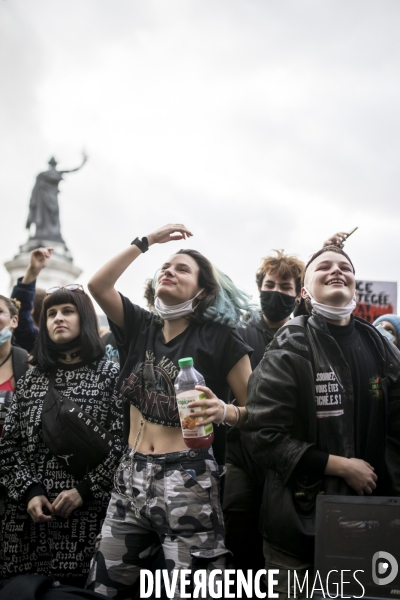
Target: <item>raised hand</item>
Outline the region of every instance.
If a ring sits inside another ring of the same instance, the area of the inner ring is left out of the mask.
[[[334,245],[339,247],[342,248],[349,234],[350,233],[344,232],[338,232],[333,235],[327,240],[323,243],[323,247],[331,245]]]
[[[331,245],[335,245],[339,247],[339,248],[343,248],[344,244],[348,237],[354,233],[358,228],[359,227],[355,227],[352,231],[348,232],[339,232],[335,234],[330,238],[323,243],[323,247],[325,247]]]
[[[30,258],[29,267],[33,269],[39,273],[42,269],[46,267],[51,257],[53,249],[52,247],[42,248],[42,247],[32,251],[30,254]]]
[[[150,234],[146,235],[148,242],[149,246],[156,243],[162,244],[171,241],[185,239],[190,238],[193,234],[182,224],[169,224],[164,226]]]
[[[38,248],[34,250],[30,253],[30,258],[28,267],[22,281],[23,284],[28,284],[37,279],[42,269],[46,267],[51,257],[53,249],[51,246],[46,248]]]

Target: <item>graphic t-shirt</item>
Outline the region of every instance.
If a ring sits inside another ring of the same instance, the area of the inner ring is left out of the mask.
[[[110,321],[110,326],[116,340],[120,356],[121,372],[118,388],[124,399],[124,439],[128,442],[130,418],[130,404],[134,405],[147,421],[170,427],[180,427],[174,387],[175,379],[179,371],[178,360],[184,357],[193,357],[194,366],[203,376],[207,386],[222,400],[229,402],[230,389],[226,380],[228,373],[243,356],[251,352],[251,348],[246,345],[235,330],[228,326],[210,322],[199,323],[193,322],[180,334],[165,344],[162,325],[154,314],[134,304],[127,298],[121,295],[124,309],[124,327],[120,328]],[[220,465],[225,463],[226,427],[214,427],[214,440],[213,447],[215,458]]]
[[[296,466],[295,473],[297,477],[307,476],[309,484],[322,478],[330,454],[336,454],[337,442],[344,431],[351,431],[351,437],[354,441],[351,456],[364,460],[373,466],[378,477],[377,489],[373,493],[384,495],[386,491],[385,456],[385,440],[386,436],[384,399],[381,382],[379,354],[374,343],[365,330],[356,326],[356,321],[352,317],[348,325],[342,326],[327,323],[330,335],[337,342],[330,352],[336,352],[338,344],[344,360],[339,362],[325,372],[317,372],[315,382],[318,441],[317,446],[309,448],[303,455]],[[344,382],[346,378],[343,369],[351,371],[352,394],[344,394]],[[327,338],[326,344],[332,344]]]
[[[105,346],[105,350],[104,359],[119,363],[119,355],[114,336],[111,331],[102,336],[102,340]]]
[[[384,398],[381,381],[381,371],[379,359],[374,343],[366,332],[360,332],[355,326],[355,322],[353,318],[347,326],[339,326],[328,324],[329,331],[339,346],[350,369],[352,378],[354,398],[354,425],[355,457],[363,459],[374,467],[378,478],[378,487],[384,481],[385,463],[384,459],[386,431]]]

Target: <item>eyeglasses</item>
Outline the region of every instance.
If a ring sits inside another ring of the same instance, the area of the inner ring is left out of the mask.
[[[68,284],[64,286],[56,286],[49,288],[46,290],[46,294],[49,295],[59,290],[64,289],[68,290],[69,291],[78,291],[82,293],[85,293],[82,285],[80,284]]]

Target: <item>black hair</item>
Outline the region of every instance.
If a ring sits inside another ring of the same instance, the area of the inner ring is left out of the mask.
[[[61,287],[60,289],[46,296],[43,302],[43,307],[40,318],[38,336],[32,352],[32,357],[29,364],[36,365],[42,369],[47,369],[53,366],[57,365],[57,353],[50,349],[51,341],[48,333],[47,322],[47,310],[53,306],[64,304],[72,304],[76,306],[80,319],[80,355],[83,362],[88,363],[92,362],[102,357],[105,351],[105,347],[100,337],[97,316],[95,312],[93,304],[90,298],[85,292],[77,290],[71,291]]]
[[[46,292],[44,289],[40,288],[36,288],[35,294],[33,302],[33,310],[32,317],[34,322],[37,327],[40,321],[40,315],[42,310],[43,302],[46,296]]]

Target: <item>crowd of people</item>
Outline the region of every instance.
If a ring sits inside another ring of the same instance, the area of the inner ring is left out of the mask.
[[[278,589],[281,598],[287,598],[287,571],[305,572],[312,570],[314,543],[313,519],[317,494],[400,496],[400,317],[385,314],[372,325],[352,315],[356,306],[355,267],[343,248],[347,233],[334,234],[306,264],[280,250],[264,259],[256,274],[260,308],[208,259],[195,250],[184,249],[168,253],[155,278],[146,281],[145,310],[115,290],[118,278],[153,245],[190,239],[193,233],[182,224],[171,224],[136,240],[102,267],[89,281],[89,291],[108,318],[109,327],[101,331],[90,296],[78,283],[38,290],[35,281],[51,259],[52,248],[32,250],[26,274],[17,281],[10,298],[0,295],[0,409],[4,422],[0,440],[1,545],[0,572],[4,583],[19,575],[40,574],[120,600],[136,597],[141,569],[191,570],[258,569],[279,569]],[[204,396],[190,405],[203,425],[214,423],[214,439],[210,446],[189,449],[183,439],[174,388],[179,359],[191,356],[206,385],[196,387]]]

